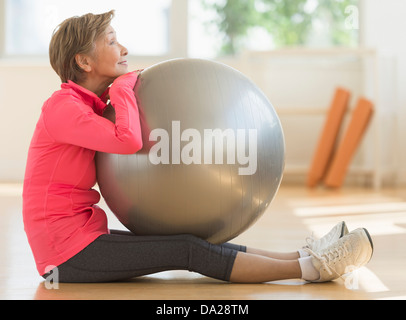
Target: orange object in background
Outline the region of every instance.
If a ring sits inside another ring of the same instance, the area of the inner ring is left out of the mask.
[[[359,101],[357,106],[352,115],[351,121],[343,139],[338,148],[324,182],[326,187],[337,188],[341,187],[344,182],[349,165],[362,139],[365,134],[372,117],[374,110],[373,104],[369,101],[363,98],[362,97]]]
[[[350,92],[339,87],[336,92],[330,108],[324,128],[321,135],[309,173],[308,172],[307,186],[313,188],[321,181],[322,181],[326,172],[333,153],[337,138],[346,112],[347,113],[350,96]]]

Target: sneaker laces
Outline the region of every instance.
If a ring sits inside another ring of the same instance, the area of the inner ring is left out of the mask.
[[[332,266],[331,268],[331,263],[338,260],[339,261],[346,256],[349,252],[346,246],[342,246],[338,247],[335,247],[328,250],[323,251],[322,253],[318,253],[314,251],[309,248],[304,249],[304,250],[319,261],[324,269],[331,275],[334,273],[340,277],[340,279],[342,275],[336,272]]]

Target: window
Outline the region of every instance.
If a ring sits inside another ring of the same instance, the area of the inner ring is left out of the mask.
[[[143,56],[156,56],[167,58],[186,56],[204,58],[214,58],[220,55],[237,54],[245,50],[270,50],[287,46],[328,47],[338,46],[355,47],[359,44],[358,12],[359,0],[169,0],[115,0],[0,0],[0,56],[31,56],[35,55],[46,56],[53,29],[66,18],[91,12],[100,13],[115,9],[116,17],[112,22],[118,34],[119,41],[129,49],[130,55]]]
[[[69,17],[90,13],[100,13],[116,9],[116,16],[112,23],[117,32],[119,40],[129,51],[133,55],[142,55],[155,56],[167,54],[169,49],[169,27],[171,0],[136,1],[132,0],[68,0],[4,0],[5,4],[5,41],[4,50],[6,55],[47,55],[49,43],[54,29],[64,20]]]
[[[329,47],[340,46],[353,47],[359,44],[359,31],[358,10],[359,0],[291,0],[287,1],[277,0],[189,0],[190,17],[189,38],[189,51],[191,56],[212,57],[221,54],[236,54],[246,49],[251,50],[271,50],[277,48],[290,46],[319,47]]]

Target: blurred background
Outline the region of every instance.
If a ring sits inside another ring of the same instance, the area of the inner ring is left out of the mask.
[[[144,68],[165,60],[176,58],[203,58],[223,62],[243,72],[263,90],[275,107],[281,119],[286,137],[286,160],[285,183],[304,184],[336,87],[342,87],[352,91],[351,108],[355,107],[358,98],[365,97],[374,103],[376,110],[374,117],[352,163],[345,184],[371,188],[406,186],[406,126],[402,125],[406,120],[406,91],[403,87],[406,82],[406,42],[399,36],[406,27],[406,1],[402,0],[154,0],[147,1],[131,0],[69,0],[0,0],[0,130],[0,182],[22,182],[28,148],[43,102],[60,87],[60,80],[49,65],[48,47],[54,28],[66,18],[91,12],[98,13],[116,9],[116,18],[112,21],[120,42],[129,49],[132,70]]]

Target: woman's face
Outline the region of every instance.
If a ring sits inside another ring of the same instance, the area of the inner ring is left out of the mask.
[[[105,34],[96,41],[95,51],[92,56],[92,67],[93,75],[99,77],[100,81],[108,80],[113,81],[118,77],[127,73],[128,73],[128,63],[126,57],[128,53],[127,49],[118,42],[116,34],[113,28],[110,25],[106,30]]]

